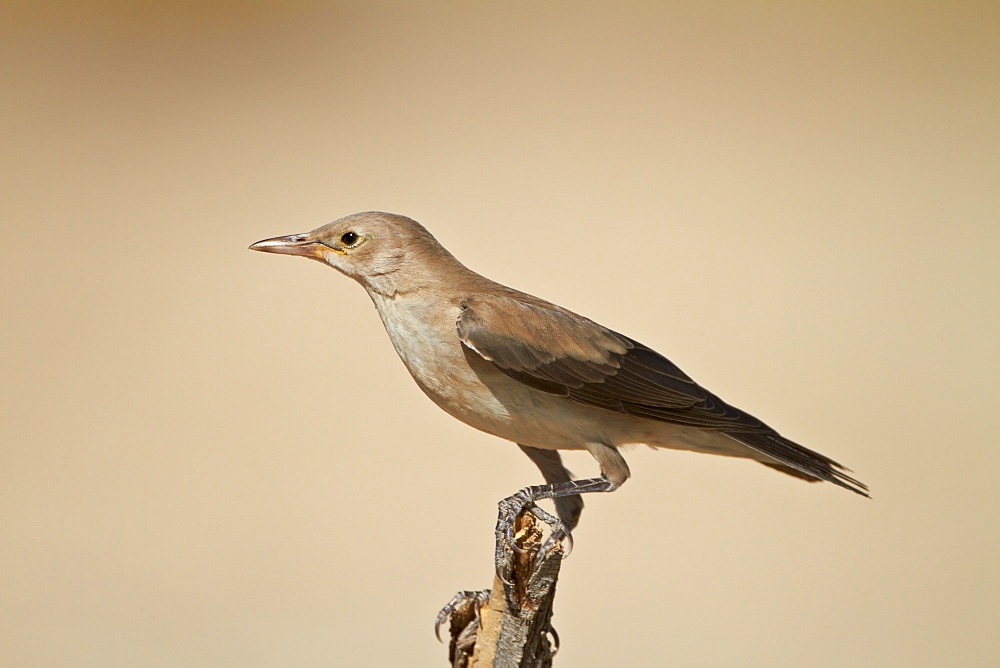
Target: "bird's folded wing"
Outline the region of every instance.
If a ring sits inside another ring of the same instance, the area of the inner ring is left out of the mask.
[[[785,438],[753,416],[725,403],[697,384],[669,360],[644,345],[553,304],[511,290],[511,294],[482,295],[465,300],[456,326],[461,343],[510,377],[529,386],[580,403],[635,416],[706,429],[720,431],[770,458],[762,462],[784,472],[810,480],[825,480],[867,496],[865,485],[844,473],[846,469],[833,460]]]
[[[538,390],[563,396],[580,403],[618,412],[668,422],[718,430],[767,433],[773,431],[755,418],[725,403],[701,387],[669,360],[644,345],[560,307],[526,296],[480,295],[465,300],[457,324],[458,335],[465,346],[493,364],[505,374]]]

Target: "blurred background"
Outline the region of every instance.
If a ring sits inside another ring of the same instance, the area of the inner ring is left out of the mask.
[[[309,230],[346,214],[375,208],[415,217],[469,266],[494,279],[557,302],[657,348],[709,388],[793,438],[850,466],[873,489],[871,502],[829,485],[809,485],[744,461],[641,448],[629,455],[634,478],[616,494],[590,498],[560,582],[554,620],[565,666],[985,666],[1000,663],[1000,550],[997,436],[1000,214],[1000,6],[983,2],[755,3],[14,2],[2,7],[0,347],[0,662],[5,666],[225,666],[444,665],[447,650],[432,637],[434,615],[456,590],[489,587],[496,501],[541,477],[513,444],[476,432],[437,410],[411,382],[360,287],[320,264],[246,251],[258,239]],[[579,475],[597,471],[586,455],[569,458]]]

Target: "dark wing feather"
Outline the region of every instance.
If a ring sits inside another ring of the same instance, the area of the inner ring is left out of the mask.
[[[462,343],[513,379],[544,392],[562,396],[579,403],[639,417],[722,432],[779,462],[778,469],[790,468],[806,479],[826,480],[863,494],[864,485],[843,473],[839,464],[783,437],[755,417],[729,405],[700,386],[665,357],[638,342],[555,305],[510,290],[510,295],[479,295],[465,300],[456,327]]]
[[[644,345],[587,319],[545,302],[532,303],[506,296],[488,295],[467,299],[457,322],[458,334],[463,343],[512,378],[543,391],[564,396],[577,402],[632,415],[710,429],[770,432],[768,427],[755,418],[725,403],[701,387],[669,360]]]

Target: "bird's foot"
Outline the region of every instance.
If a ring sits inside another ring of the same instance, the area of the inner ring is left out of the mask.
[[[489,603],[491,596],[491,590],[459,591],[438,613],[434,628],[437,639],[441,642],[440,629],[445,622],[450,620],[451,642],[449,652],[449,660],[453,665],[466,666],[470,665],[483,622],[482,611]],[[549,623],[544,632],[549,635],[552,657],[559,651],[560,639],[554,627]]]
[[[443,623],[450,620],[450,636],[449,659],[453,665],[470,665],[482,619],[481,609],[489,603],[491,593],[490,589],[480,591],[459,591],[438,613],[434,627],[436,637],[441,642],[440,628]]]
[[[561,520],[535,505],[531,488],[526,488],[499,502],[499,514],[496,530],[496,543],[495,560],[496,574],[504,586],[508,607],[513,607],[516,571],[527,572],[529,576],[558,548],[562,548],[564,540],[568,545],[566,555],[572,548],[572,534]],[[529,513],[535,518],[550,527],[549,536],[541,543],[541,532],[532,521],[521,527],[525,513]],[[520,568],[515,568],[515,559],[519,561]]]

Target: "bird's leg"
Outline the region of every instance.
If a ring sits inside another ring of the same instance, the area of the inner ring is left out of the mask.
[[[562,463],[560,453],[556,450],[550,450],[518,444],[520,448],[536,465],[543,475],[546,483],[551,484],[570,481],[574,479],[571,473]],[[582,498],[578,495],[571,495],[554,499],[556,509],[556,513],[571,532],[577,524],[584,505]]]
[[[537,501],[544,499],[557,499],[569,496],[597,492],[612,492],[627,480],[630,474],[627,463],[615,446],[600,443],[589,443],[584,447],[597,459],[603,476],[596,478],[563,481],[526,487],[499,503],[499,513],[496,531],[495,564],[497,575],[504,584],[508,605],[513,599],[513,551],[517,548],[515,538],[515,522],[520,515],[528,510],[538,519],[549,525],[552,533],[538,551],[533,565],[537,567],[563,539],[567,539],[572,548],[572,539],[569,528],[560,520],[536,506]]]

